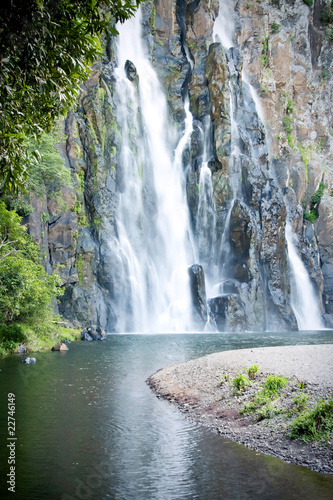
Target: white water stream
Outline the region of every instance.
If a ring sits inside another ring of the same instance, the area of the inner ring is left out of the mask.
[[[193,130],[193,122],[188,99],[184,102],[185,115],[184,130],[180,135],[169,121],[166,97],[151,63],[141,36],[141,9],[135,17],[118,26],[116,85],[117,128],[121,137],[118,155],[117,177],[119,190],[119,203],[117,213],[118,253],[122,268],[120,279],[127,284],[126,296],[120,298],[120,308],[122,312],[118,325],[118,331],[155,332],[184,332],[193,330],[191,297],[189,283],[188,267],[194,263],[194,255],[198,255],[199,261],[205,268],[208,296],[214,296],[216,292],[223,293],[223,281],[227,278],[230,249],[229,230],[231,211],[236,199],[242,199],[239,136],[237,120],[237,100],[234,85],[230,82],[231,152],[229,162],[229,175],[232,193],[226,216],[224,233],[221,237],[220,244],[223,248],[216,249],[216,218],[211,171],[209,167],[210,155],[210,123],[205,123],[203,133],[205,145],[200,172],[198,210],[195,230],[198,248],[193,248],[186,194],[183,160],[183,153],[190,143]],[[308,274],[296,250],[291,229],[287,227],[286,234],[289,257],[295,280],[292,298],[292,306],[300,329],[323,329],[319,307]],[[232,46],[233,24],[226,2],[220,1],[220,14],[215,23],[213,37],[216,42],[220,40],[227,50]],[[124,67],[127,59],[134,64],[139,78],[138,83],[131,82],[127,76]],[[228,68],[233,75],[236,70],[231,56]]]
[[[297,252],[294,242],[295,236],[292,231],[291,224],[286,224],[286,236],[288,256],[294,279],[294,283],[291,300],[292,308],[296,318],[299,330],[319,330],[324,328],[322,317],[317,297],[312,285],[307,271],[302,261]],[[221,242],[221,248],[218,255],[227,255],[229,230],[231,212],[236,198],[241,198],[240,187],[240,159],[238,126],[235,118],[236,114],[236,105],[235,92],[230,78],[229,83],[230,101],[231,141],[231,153],[229,162],[230,176],[230,181],[233,198],[230,203],[229,209],[227,213],[225,227]],[[213,36],[215,41],[220,41],[225,49],[230,49],[233,45],[234,23],[228,1],[220,0],[219,5],[219,14],[215,22]],[[250,93],[260,120],[264,123],[264,112],[258,96],[254,88],[247,80],[246,75],[243,70],[242,75],[243,82],[249,86]],[[219,283],[216,283],[214,289],[219,289],[223,291],[223,283],[226,276],[228,263],[223,262],[219,276]],[[230,73],[234,74],[233,62],[231,57],[228,63]],[[250,155],[255,156],[252,146]]]
[[[182,332],[191,330],[191,313],[188,266],[192,264],[189,248],[189,220],[182,166],[182,154],[189,141],[192,130],[192,120],[187,103],[185,127],[182,137],[178,138],[168,119],[167,101],[142,41],[141,32],[141,9],[135,17],[117,27],[119,34],[117,46],[118,67],[116,71],[117,109],[117,120],[121,138],[121,166],[123,182],[120,197],[117,224],[124,272],[131,285],[130,307],[135,331],[148,332]],[[127,59],[135,65],[139,78],[138,90],[126,76],[124,68]],[[124,317],[121,327],[125,328],[126,322]]]
[[[294,280],[291,296],[291,305],[296,318],[299,330],[320,330],[324,328],[317,295],[316,295],[307,271],[297,251],[295,234],[293,234],[291,225],[287,222],[286,227],[286,238],[288,249],[288,256]]]

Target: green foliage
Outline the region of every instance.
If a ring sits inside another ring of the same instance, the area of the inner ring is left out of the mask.
[[[8,210],[15,210],[20,216],[24,217],[28,215],[33,211],[33,207],[29,203],[31,197],[35,196],[41,198],[47,193],[48,198],[54,200],[55,205],[65,205],[65,203],[59,194],[62,187],[72,185],[70,170],[65,166],[65,162],[60,153],[59,144],[66,141],[61,129],[62,125],[59,121],[49,134],[43,134],[38,147],[37,141],[29,141],[29,148],[32,150],[39,147],[40,158],[32,164],[27,175],[25,183],[25,189],[28,194],[22,192],[5,194],[2,198],[5,203]],[[48,220],[44,215],[43,220],[44,222]],[[66,209],[66,206],[61,207]]]
[[[48,276],[42,266],[16,253],[15,255],[11,255],[0,262],[0,323],[7,324],[20,321],[28,322],[37,319],[48,311],[53,300],[56,296],[61,294],[60,288],[61,281],[58,276]]]
[[[66,168],[64,159],[60,154],[59,145],[65,142],[66,138],[61,129],[63,124],[60,121],[56,125],[49,134],[43,134],[40,139],[39,143],[32,141],[29,148],[34,149],[39,147],[40,159],[34,164],[30,170],[26,185],[26,189],[33,192],[38,195],[42,195],[46,187],[49,192],[59,191],[63,186],[70,185],[71,181],[70,171]]]
[[[331,24],[326,27],[325,32],[329,41],[332,42],[333,42],[333,24]]]
[[[304,410],[306,408],[309,397],[307,394],[302,391],[293,399],[293,409],[299,412]]]
[[[280,29],[281,25],[275,22],[273,22],[271,26],[271,32],[272,34],[276,34],[280,32]]]
[[[251,414],[261,407],[268,404],[270,401],[270,399],[262,390],[257,393],[253,399],[249,402],[244,404],[242,409],[241,409],[239,413],[244,415],[248,415]]]
[[[46,319],[40,320],[36,320],[32,325],[23,323],[0,327],[0,355],[5,355],[14,351],[17,351],[20,343],[24,344],[28,351],[33,351],[51,347],[57,342],[66,340],[74,341],[80,338],[80,329],[64,328],[66,327],[61,326],[62,322],[57,316],[53,316],[53,320]],[[20,334],[15,337],[11,335],[10,330],[15,328]]]
[[[22,325],[18,324],[13,324],[9,325],[0,325],[0,338],[14,343],[14,344],[22,342],[26,339],[26,335],[23,328],[22,329]]]
[[[5,203],[7,209],[15,211],[19,216],[24,217],[28,216],[32,213],[34,209],[30,204],[27,196],[20,193],[17,197],[10,194],[5,194],[2,198]]]
[[[244,390],[250,383],[250,380],[245,376],[239,373],[232,381],[232,384],[235,390],[240,391]]]
[[[252,365],[254,366],[251,366],[246,370],[249,377],[249,379],[254,379],[258,371],[258,366],[256,365]]]
[[[289,436],[292,438],[297,438],[306,442],[315,440],[326,441],[332,436],[333,430],[333,399],[319,401],[314,409],[308,411],[302,414],[293,421],[290,427]]]
[[[285,410],[281,409],[283,408],[275,407],[271,401],[270,401],[265,404],[265,405],[258,409],[257,414],[257,421],[261,421],[261,420],[273,418],[275,416],[283,412]]]
[[[269,55],[269,36],[266,36],[262,42],[262,53],[260,59],[261,64],[264,68],[268,68],[270,64]]]
[[[313,5],[313,0],[303,0],[304,3],[310,7]]]
[[[267,55],[263,54],[262,54],[260,58],[260,62],[263,67],[265,68],[269,67],[270,63],[269,58]]]
[[[326,6],[324,8],[321,14],[321,16],[320,18],[323,24],[329,24],[333,23],[333,1],[329,2],[328,2]]]
[[[273,396],[274,395],[282,389],[287,383],[287,378],[282,376],[276,375],[269,375],[266,379],[263,385],[263,392],[269,396]]]
[[[224,383],[229,381],[230,377],[228,374],[225,373],[221,375],[220,378],[221,386]]]
[[[50,314],[52,300],[62,294],[61,287],[61,280],[57,275],[49,276],[39,262],[39,248],[26,233],[24,228],[20,223],[20,218],[16,213],[7,211],[4,205],[1,201],[0,206],[0,325],[9,325],[23,321],[28,323],[46,317]]]
[[[304,214],[304,218],[308,221],[313,224],[318,217],[318,214],[316,210],[312,209],[313,210],[307,211]]]
[[[262,42],[263,49],[263,53],[267,55],[268,54],[269,44],[268,46],[269,41],[269,37],[267,36]]]
[[[25,232],[25,228],[21,224],[21,218],[14,212],[6,210],[4,202],[0,202],[0,262],[1,262],[10,255],[19,253],[22,257],[27,257],[34,262],[38,262],[39,255],[39,251],[38,247]]]
[[[292,130],[292,125],[293,121],[291,117],[287,115],[285,115],[282,123],[284,131],[288,134],[291,134]]]
[[[244,404],[239,413],[244,415],[248,415],[256,412],[256,419],[259,421],[267,418],[271,418],[276,415],[282,412],[283,410],[274,406],[272,402],[277,396],[279,392],[287,383],[287,379],[284,377],[276,375],[269,375],[265,380],[260,390],[258,391],[250,402]]]
[[[65,114],[76,101],[80,91],[79,85],[89,76],[91,63],[103,54],[100,41],[100,35],[105,32],[107,36],[117,34],[114,22],[118,21],[123,22],[135,12],[141,0],[137,0],[132,4],[131,0],[78,0],[74,2],[67,0],[18,0],[14,2],[4,2],[1,7],[0,16],[0,65],[0,185],[2,189],[13,190],[24,189],[27,173],[34,161],[39,161],[38,149],[30,150],[31,137],[38,142],[44,132],[50,132],[57,117],[61,114]]]
[[[311,198],[311,204],[313,205],[317,205],[323,195],[325,189],[325,185],[324,182],[321,182],[318,189],[315,193]]]
[[[327,3],[327,4],[324,8],[321,14],[321,18],[320,18],[323,24],[326,25],[325,32],[330,42],[333,42],[333,1]]]
[[[307,168],[312,156],[312,152],[311,147],[306,147],[302,146],[298,141],[297,146],[301,154],[302,160],[306,168]]]
[[[324,80],[328,79],[330,75],[330,71],[327,69],[325,69],[321,71],[321,78]]]
[[[310,222],[313,223],[318,217],[318,208],[320,200],[323,195],[325,189],[325,185],[324,182],[321,182],[318,189],[311,198],[310,205],[310,210],[304,214],[304,218]]]
[[[286,105],[286,113],[289,115],[293,113],[294,111],[294,104],[292,100],[290,99],[288,99]]]

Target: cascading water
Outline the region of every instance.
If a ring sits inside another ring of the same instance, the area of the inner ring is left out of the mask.
[[[185,125],[185,130],[178,144],[175,131],[168,121],[167,103],[156,74],[150,62],[141,38],[141,13],[140,9],[135,17],[118,27],[116,83],[117,115],[118,128],[121,135],[118,169],[118,182],[120,186],[119,207],[117,223],[119,242],[119,254],[123,264],[123,271],[129,286],[129,295],[121,306],[121,318],[117,328],[143,332],[191,331],[191,302],[187,267],[192,264],[189,249],[189,221],[181,159],[183,151],[189,140],[193,124],[188,110]],[[134,64],[138,76],[138,82],[128,80],[125,69],[126,60]],[[129,315],[132,319],[131,324],[126,320]]]
[[[215,250],[216,238],[216,214],[215,210],[212,180],[212,174],[208,164],[211,158],[210,145],[210,127],[211,125],[209,117],[206,118],[203,128],[199,128],[202,138],[203,146],[202,162],[200,167],[198,188],[199,192],[198,207],[195,232],[197,241],[198,255],[198,260],[204,268],[206,276],[206,285],[209,290],[212,274],[211,270],[214,269]]]
[[[292,273],[293,279],[291,294],[291,303],[297,322],[299,330],[320,330],[324,328],[322,317],[317,297],[315,293],[307,271],[297,251],[295,240],[296,237],[293,233],[291,225],[288,221],[286,225],[286,238],[288,250],[288,255]]]
[[[223,201],[216,205],[212,174],[216,158],[213,149],[213,139],[216,123],[207,115],[201,125],[198,120],[193,124],[188,95],[184,101],[185,120],[183,133],[179,134],[168,120],[167,100],[146,51],[141,36],[141,11],[132,19],[118,26],[117,59],[115,104],[119,138],[117,146],[117,181],[119,197],[117,215],[118,255],[121,282],[126,284],[118,301],[119,311],[118,331],[162,332],[169,331],[180,332],[193,330],[193,297],[190,290],[188,268],[195,262],[202,265],[206,276],[206,287],[212,306],[218,315],[230,308],[240,320],[235,329],[249,325],[265,327],[266,316],[265,293],[280,301],[279,295],[275,292],[282,283],[270,281],[269,248],[263,265],[256,253],[260,247],[255,238],[266,232],[260,227],[262,215],[277,217],[276,212],[270,212],[277,189],[272,187],[265,136],[254,90],[243,78],[241,58],[237,49],[232,47],[233,24],[225,2],[220,1],[220,13],[214,25],[213,39],[224,45],[229,76],[227,92],[230,100],[225,109],[230,121],[230,140],[226,174],[227,190]],[[188,168],[196,172],[199,164],[199,179],[192,176],[192,183],[197,182],[197,201],[194,225],[190,228],[184,173],[184,151],[191,151],[191,135],[201,136],[204,147]],[[298,295],[302,304],[293,299],[293,306],[300,330],[305,328],[301,311],[308,308],[304,295]],[[248,169],[257,194],[257,201],[252,196],[253,183],[249,188],[244,184]],[[183,41],[183,54],[187,57],[192,71],[194,62],[187,46]],[[321,320],[311,323],[306,319],[306,328],[322,328]],[[287,235],[289,254],[294,255],[292,237]],[[289,255],[292,268],[296,260]],[[218,328],[226,328],[221,320]],[[183,91],[187,94],[186,82]]]
[[[239,75],[237,50],[233,49],[233,21],[230,9],[227,2],[220,0],[219,5],[220,10],[214,26],[213,37],[215,41],[222,43],[226,52],[229,76],[230,114],[231,144],[229,162],[229,182],[231,197],[225,220],[224,230],[220,242],[220,248],[217,252],[217,279],[213,287],[214,292],[223,295],[225,281],[233,277],[233,268],[235,264],[230,247],[230,226],[234,207],[237,202],[244,208],[243,213],[248,214],[250,220],[255,217],[247,205],[242,192],[242,156],[246,155],[250,163],[260,170],[261,158],[268,154],[266,143],[259,140],[254,136],[255,144],[241,122],[244,115],[240,113],[238,99],[240,81],[242,85],[243,103],[244,107],[253,105],[257,116],[256,120],[263,122],[264,118],[262,107],[254,89],[247,81],[246,75],[243,71]],[[287,226],[286,235],[288,254],[295,281],[292,297],[292,306],[298,325],[299,329],[322,329],[323,325],[319,306],[306,269],[295,249],[291,227]],[[261,190],[263,198],[269,196],[270,188],[268,180],[266,187]],[[246,143],[247,151],[241,151],[240,142],[244,143],[244,138]]]
[[[230,246],[229,242],[231,213],[235,203],[236,199],[241,197],[241,169],[238,125],[236,121],[237,103],[236,81],[238,74],[235,65],[232,52],[234,25],[227,3],[220,1],[219,10],[219,14],[214,23],[213,40],[222,44],[225,50],[232,49],[228,51],[229,89],[230,122],[231,134],[231,141],[229,161],[229,182],[231,194],[231,198],[229,202],[225,220],[224,228],[216,254],[214,267],[215,271],[213,278],[208,272],[207,288],[210,296],[224,293],[223,285],[224,281],[228,279],[230,272]],[[207,165],[204,163],[200,173],[200,187],[201,189],[201,177],[204,173],[206,181],[206,196],[214,190],[211,181],[206,172]],[[216,243],[218,239],[214,233],[210,239]],[[202,190],[200,189],[200,196],[203,197]],[[209,137],[206,133],[206,142]],[[210,198],[214,199],[211,194]],[[216,231],[214,226],[213,230]]]

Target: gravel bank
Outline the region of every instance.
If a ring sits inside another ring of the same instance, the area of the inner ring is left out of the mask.
[[[318,442],[304,443],[285,436],[290,422],[297,416],[294,399],[300,394],[300,384],[306,388],[302,391],[307,397],[307,408],[313,407],[319,399],[326,399],[332,395],[333,375],[333,345],[305,345],[246,349],[212,354],[189,362],[164,368],[149,378],[147,382],[158,396],[169,400],[196,421],[215,429],[224,436],[259,452],[272,455],[283,459],[288,462],[307,466],[316,471],[328,473],[333,473],[333,439],[325,445]],[[274,403],[275,407],[287,410],[271,418],[258,421],[253,415],[241,416],[239,411],[254,395],[268,374],[276,374],[288,377],[288,384]],[[234,396],[230,381],[240,372],[245,373],[244,369],[255,364],[259,367],[258,377],[240,395]],[[221,376],[226,381],[221,383]]]

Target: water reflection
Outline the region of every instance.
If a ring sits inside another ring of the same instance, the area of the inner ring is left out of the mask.
[[[26,365],[23,373],[18,358],[14,356],[1,361],[0,422],[1,444],[7,440],[7,392],[15,392],[17,403],[17,492],[14,498],[23,499],[141,499],[275,499],[289,498],[316,499],[333,498],[333,477],[314,473],[305,468],[289,465],[278,459],[260,455],[192,423],[168,402],[157,399],[145,383],[147,377],[161,367],[221,350],[260,346],[317,343],[331,343],[332,331],[282,334],[269,333],[261,334],[131,335],[113,335],[104,343],[85,343],[71,344],[68,353],[39,353],[36,366]],[[0,450],[1,498],[6,498],[7,451],[3,445]]]

